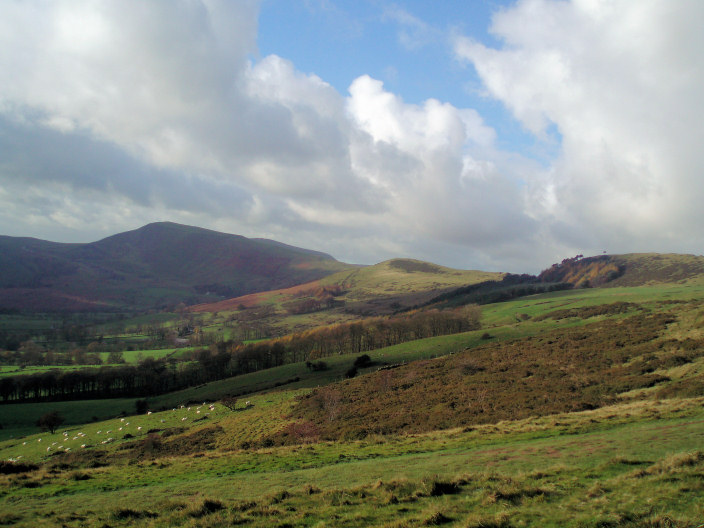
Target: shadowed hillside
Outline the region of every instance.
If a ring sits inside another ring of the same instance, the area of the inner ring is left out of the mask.
[[[0,308],[41,311],[64,310],[68,311],[161,308],[182,302],[189,303],[217,300],[253,292],[285,287],[317,279],[350,266],[338,262],[328,255],[267,240],[247,238],[194,227],[165,222],[150,224],[139,229],[115,235],[93,243],[81,244],[62,244],[28,238],[0,237]]]

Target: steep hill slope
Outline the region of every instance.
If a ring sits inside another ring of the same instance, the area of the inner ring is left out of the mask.
[[[93,243],[81,244],[63,244],[28,238],[0,237],[0,308],[27,310],[95,310],[160,308],[181,302],[191,303],[218,299],[307,282],[350,267],[337,261],[328,255],[267,240],[247,238],[179,224],[166,222],[150,224],[139,229],[115,235]]]

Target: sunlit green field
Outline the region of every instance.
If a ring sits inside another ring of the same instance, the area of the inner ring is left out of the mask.
[[[313,526],[423,526],[441,518],[448,526],[662,526],[667,518],[677,526],[695,526],[702,513],[704,454],[698,448],[704,438],[703,399],[628,404],[592,411],[417,435],[381,437],[358,441],[243,450],[238,446],[263,434],[266,428],[282,426],[279,410],[293,395],[253,397],[248,406],[232,412],[216,404],[215,411],[206,405],[102,422],[25,439],[28,445],[4,443],[2,457],[25,450],[27,460],[47,459],[49,466],[30,473],[3,477],[4,504],[13,504],[3,519],[21,526],[84,525],[189,526],[270,525]],[[168,454],[161,457],[157,447],[150,453],[145,428],[184,427],[193,435],[218,423],[219,430],[212,447],[200,456]],[[107,453],[94,468],[88,453],[99,449]],[[59,448],[64,454],[51,456],[44,447]],[[199,421],[197,411],[211,413],[207,419]],[[125,430],[135,437],[124,440]]]
[[[667,285],[614,288],[602,288],[560,291],[530,296],[507,302],[483,306],[483,322],[485,327],[506,325],[518,322],[522,313],[532,317],[554,310],[569,308],[575,308],[619,302],[628,302],[637,303],[652,307],[662,302],[698,299],[704,299],[704,285],[699,284],[691,285]]]

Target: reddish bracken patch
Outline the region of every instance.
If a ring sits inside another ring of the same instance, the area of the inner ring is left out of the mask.
[[[310,282],[287,288],[251,294],[246,295],[213,303],[201,304],[189,307],[189,311],[194,312],[234,311],[240,309],[241,307],[250,308],[257,306],[265,300],[274,296],[278,296],[294,298],[304,292],[313,291],[321,287],[320,280]]]

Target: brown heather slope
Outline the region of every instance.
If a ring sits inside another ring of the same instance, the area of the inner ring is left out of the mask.
[[[273,301],[276,299],[288,300],[309,292],[313,292],[320,288],[321,284],[320,280],[314,281],[287,288],[254,293],[213,303],[208,303],[196,305],[189,307],[189,311],[200,312],[236,311],[242,308],[250,308],[258,306],[268,301]]]
[[[291,416],[326,439],[357,438],[377,433],[420,432],[596,408],[618,401],[619,395],[638,389],[650,388],[650,394],[668,397],[704,395],[704,378],[685,380],[671,380],[661,372],[704,356],[704,339],[667,339],[667,326],[676,320],[676,316],[668,312],[655,314],[631,304],[630,315],[624,319],[611,319],[508,342],[495,342],[438,359],[416,362],[376,372],[316,390],[302,398]],[[293,439],[278,435],[272,441],[286,443]],[[692,303],[692,310],[700,310],[701,303]]]

